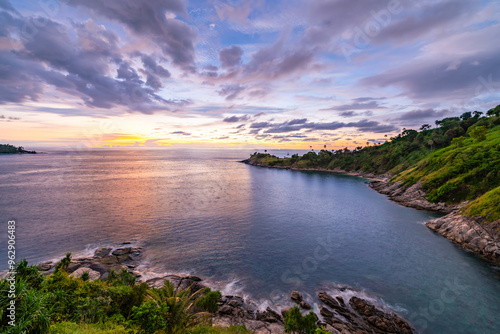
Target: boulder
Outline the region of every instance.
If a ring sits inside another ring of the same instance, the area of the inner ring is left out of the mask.
[[[339,308],[340,306],[337,301],[326,293],[324,292],[320,292],[319,291],[318,296],[320,300],[321,301],[328,306],[335,309]]]
[[[290,297],[291,299],[297,303],[300,303],[303,299],[299,292],[297,291],[292,291]]]
[[[98,249],[94,252],[94,258],[101,258],[106,256],[109,255],[109,254],[112,249],[113,248],[103,247]]]
[[[307,303],[303,301],[302,300],[299,304],[299,306],[303,309],[310,310],[311,308],[311,306]]]
[[[37,269],[40,271],[47,271],[53,268],[52,260],[47,262],[41,263],[37,265]]]
[[[101,274],[98,272],[86,267],[81,267],[70,274],[71,277],[80,278],[83,274],[84,273],[88,273],[89,275],[89,281],[93,281],[101,278]]]
[[[282,319],[280,315],[275,311],[267,307],[265,311],[261,312],[258,311],[256,315],[256,319],[262,321],[271,323],[282,322]]]
[[[112,255],[118,256],[119,255],[129,254],[132,250],[132,248],[130,247],[125,247],[127,248],[121,248],[117,249],[111,253],[113,254]]]
[[[283,317],[284,318],[287,313],[290,312],[291,308],[292,307],[289,306],[281,308],[281,314]]]

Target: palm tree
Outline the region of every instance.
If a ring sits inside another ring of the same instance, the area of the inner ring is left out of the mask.
[[[166,280],[162,289],[153,289],[148,291],[148,296],[159,308],[166,304],[168,307],[168,312],[165,313],[166,321],[165,333],[170,334],[179,334],[186,333],[188,328],[196,324],[201,320],[209,316],[209,313],[203,312],[194,313],[193,309],[196,301],[200,297],[200,293],[204,290],[199,290],[192,294],[190,288],[183,290],[176,290],[170,281]]]

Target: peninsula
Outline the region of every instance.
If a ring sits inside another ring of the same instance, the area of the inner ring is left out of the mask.
[[[21,146],[17,147],[9,144],[0,144],[0,154],[35,154],[38,152],[34,151],[30,151],[23,149],[25,148]]]

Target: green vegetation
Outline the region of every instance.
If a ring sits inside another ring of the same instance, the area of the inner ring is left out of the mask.
[[[36,154],[36,152],[34,151],[29,151],[25,150],[22,146],[16,147],[12,145],[8,144],[0,144],[0,154],[16,154],[21,153]]]
[[[49,276],[42,276],[35,266],[29,266],[25,259],[16,264],[16,278],[14,283],[16,312],[15,317],[15,326],[9,325],[8,308],[11,302],[10,290],[11,282],[6,279],[0,280],[0,333],[100,333],[104,334],[119,333],[220,333],[246,333],[246,329],[237,327],[226,329],[211,328],[207,311],[212,312],[217,309],[217,303],[221,297],[220,292],[204,289],[193,293],[189,288],[185,290],[176,290],[168,280],[161,289],[150,288],[146,283],[136,284],[135,279],[126,269],[118,274],[112,271],[106,281],[97,280],[89,282],[89,277],[74,278],[69,276],[66,270],[72,255],[68,253],[64,259],[57,263],[55,272]]]
[[[296,155],[282,159],[268,154],[254,153],[250,158],[251,163],[273,167],[287,167],[297,169],[309,169],[337,170],[392,175],[392,182],[401,181],[408,186],[420,182],[430,202],[458,203],[468,200],[475,200],[463,210],[466,215],[486,217],[488,221],[499,219],[499,206],[495,196],[499,194],[500,180],[500,105],[484,113],[476,111],[463,113],[460,117],[452,117],[436,121],[436,128],[432,129],[429,124],[422,125],[419,130],[403,129],[402,133],[381,144],[370,145],[350,150],[346,148],[332,151],[322,150],[318,153],[310,152],[300,157]]]
[[[318,329],[316,323],[318,319],[315,313],[311,311],[307,315],[303,316],[300,310],[297,306],[294,306],[285,314],[284,319],[284,327],[286,333],[309,334],[315,333]]]

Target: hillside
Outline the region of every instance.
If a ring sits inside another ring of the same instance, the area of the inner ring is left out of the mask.
[[[432,203],[444,202],[452,205],[473,200],[463,209],[463,214],[477,217],[492,222],[500,217],[500,206],[498,202],[500,187],[500,105],[484,113],[476,111],[463,113],[460,117],[452,117],[436,121],[436,128],[432,129],[429,124],[424,124],[419,130],[403,129],[402,133],[382,144],[357,148],[353,150],[345,149],[330,151],[322,150],[318,153],[312,151],[300,157],[296,155],[289,158],[278,158],[268,154],[254,153],[247,162],[256,165],[297,169],[310,169],[341,170],[352,172],[370,173],[376,175],[390,175],[392,184],[400,180],[405,188],[420,183],[428,201]]]

